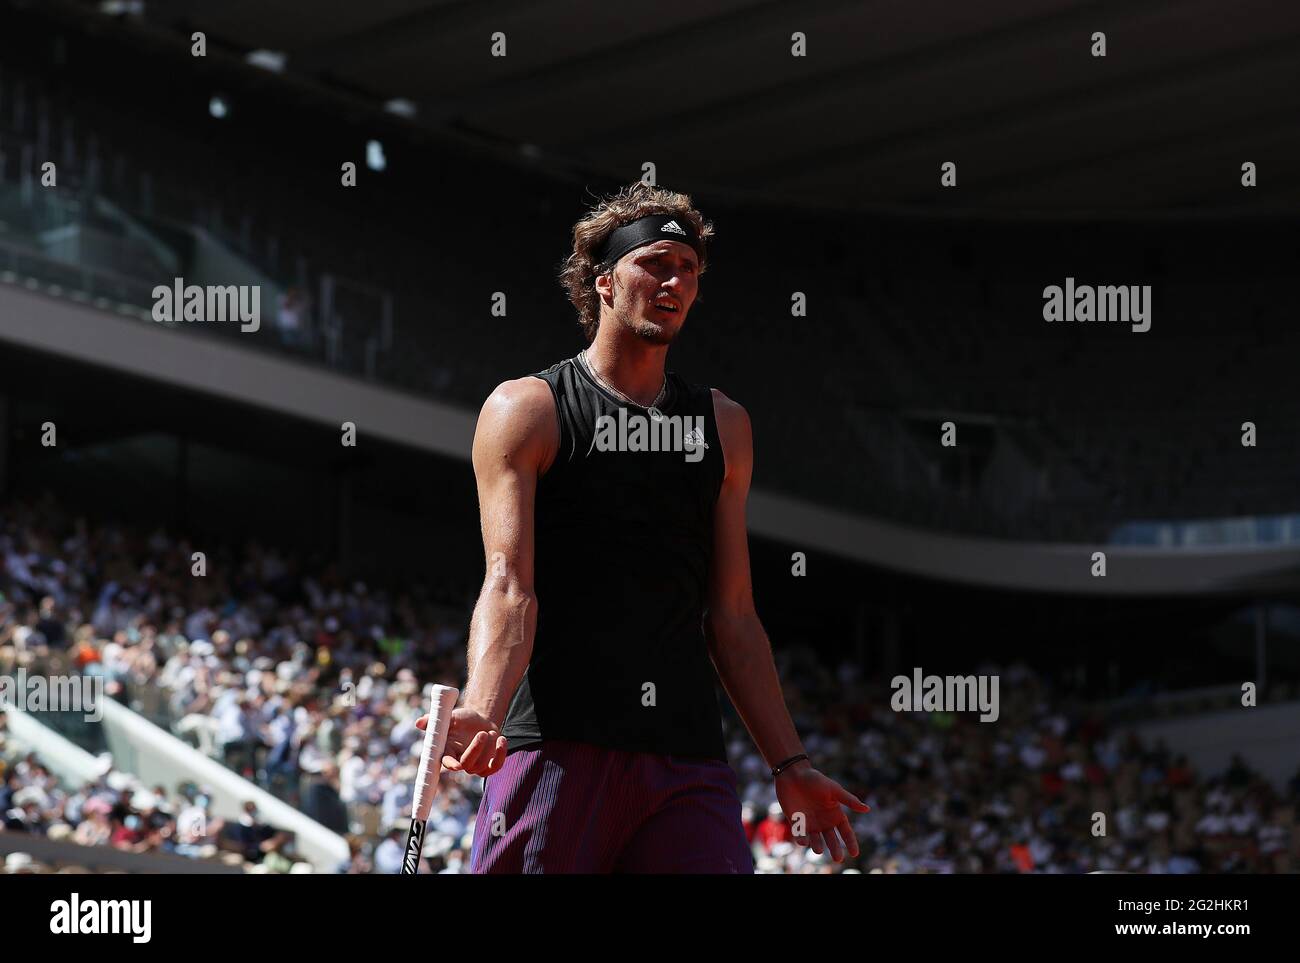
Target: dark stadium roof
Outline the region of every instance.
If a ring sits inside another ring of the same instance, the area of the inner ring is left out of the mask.
[[[1027,212],[1192,210],[1273,213],[1300,209],[1300,4],[1244,0],[1226,6],[1218,0],[986,0],[977,4],[945,0],[664,0],[654,3],[440,0],[146,0],[144,22],[182,37],[203,29],[214,47],[237,54],[262,47],[287,53],[286,73],[374,99],[406,98],[418,106],[418,122],[524,148],[529,155],[629,181],[653,160],[660,182],[690,190],[837,209]],[[940,164],[958,162],[958,188],[938,189]],[[1259,188],[1239,186],[1241,163],[1259,165]],[[507,35],[507,57],[488,56],[494,31]],[[1107,57],[1090,56],[1093,31],[1106,32]],[[791,34],[807,34],[807,57],[791,57]],[[80,12],[100,17],[98,0],[77,0]]]

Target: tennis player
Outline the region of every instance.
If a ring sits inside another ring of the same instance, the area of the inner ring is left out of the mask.
[[[839,860],[860,851],[844,807],[865,813],[869,807],[811,765],[785,705],[768,638],[754,608],[747,547],[746,504],[752,469],[751,425],[745,409],[718,390],[692,384],[665,368],[666,356],[697,297],[712,229],[687,196],[638,183],[600,202],[573,228],[573,250],[560,273],[588,347],[544,371],[499,385],[482,407],[472,448],[488,573],[470,625],[467,685],[451,722],[444,767],[487,777],[474,835],[470,871],[481,873],[600,872],[753,873],[753,865],[723,739],[716,680],[721,682],[772,771],[777,796],[799,843]]]

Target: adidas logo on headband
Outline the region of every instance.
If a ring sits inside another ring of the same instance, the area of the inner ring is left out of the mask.
[[[694,227],[683,227],[673,215],[657,213],[639,218],[614,230],[605,240],[594,260],[595,264],[611,265],[629,251],[661,239],[664,234],[676,235],[673,240],[691,245],[702,260],[703,248],[696,235]]]

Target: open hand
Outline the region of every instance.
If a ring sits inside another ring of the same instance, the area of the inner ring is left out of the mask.
[[[781,772],[775,783],[778,800],[794,832],[794,841],[800,845],[809,846],[819,855],[828,849],[835,862],[842,862],[846,851],[851,858],[859,856],[859,845],[843,807],[847,806],[857,812],[870,812],[870,807],[805,761]]]

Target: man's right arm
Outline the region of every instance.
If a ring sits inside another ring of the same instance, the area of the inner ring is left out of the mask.
[[[447,756],[458,755],[457,765],[444,758],[448,769],[462,769],[476,775],[491,775],[505,760],[506,740],[499,733],[512,698],[530,662],[537,621],[538,602],[534,590],[534,508],[537,480],[558,454],[558,422],[549,385],[537,378],[528,377],[501,384],[488,398],[479,415],[473,447],[473,463],[477,484],[486,567],[483,586],[471,620],[468,647],[468,678],[461,705],[453,716]]]

